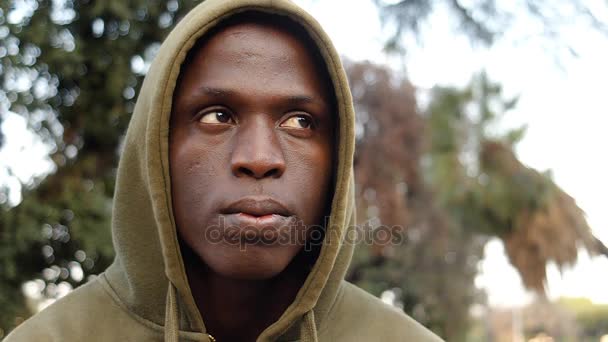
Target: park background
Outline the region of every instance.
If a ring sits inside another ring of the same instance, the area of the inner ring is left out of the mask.
[[[357,150],[355,167],[359,224],[405,227],[405,240],[398,245],[359,245],[348,274],[349,280],[405,311],[448,341],[599,341],[608,334],[608,218],[604,198],[608,185],[606,88],[608,52],[608,4],[607,0],[536,1],[392,0],[296,0],[320,21],[344,58],[357,109]],[[110,234],[111,205],[119,147],[144,76],[164,36],[197,1],[0,0],[0,320],[0,338],[32,314],[103,271],[113,258]]]

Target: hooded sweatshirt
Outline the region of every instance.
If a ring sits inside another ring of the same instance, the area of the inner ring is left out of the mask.
[[[211,28],[232,15],[245,11],[255,11],[285,16],[304,28],[315,44],[327,67],[335,95],[338,119],[336,174],[330,216],[321,250],[315,263],[293,301],[278,319],[258,336],[259,341],[441,341],[436,336],[396,308],[392,307],[344,280],[354,247],[353,242],[347,243],[344,238],[355,233],[355,218],[353,164],[355,114],[346,76],[337,53],[327,35],[311,16],[287,0],[206,0],[185,16],[164,41],[144,81],[126,136],[119,164],[112,216],[112,233],[116,256],[112,265],[103,273],[23,323],[7,337],[9,341],[216,341],[206,330],[204,320],[195,303],[188,281],[178,242],[171,198],[168,149],[169,125],[173,94],[181,67],[189,50]]]

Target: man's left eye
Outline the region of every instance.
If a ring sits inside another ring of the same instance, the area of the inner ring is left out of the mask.
[[[294,128],[303,129],[311,129],[313,128],[313,124],[312,120],[308,117],[304,115],[297,115],[288,118],[279,125],[282,127]]]

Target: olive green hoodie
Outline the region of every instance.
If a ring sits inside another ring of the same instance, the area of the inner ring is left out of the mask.
[[[263,331],[257,341],[440,341],[437,337],[397,309],[391,307],[344,280],[354,247],[353,243],[344,243],[344,236],[355,233],[354,184],[352,167],[354,146],[354,109],[346,77],[338,55],[328,37],[312,17],[287,0],[207,0],[190,12],[175,28],[162,45],[143,84],[127,133],[119,165],[112,217],[112,231],[116,257],[114,263],[102,274],[25,322],[7,337],[7,341],[214,341],[206,332],[204,321],[192,297],[178,243],[171,199],[168,148],[169,122],[173,93],[181,66],[190,48],[210,28],[233,14],[244,11],[259,11],[286,16],[302,26],[310,35],[324,59],[332,81],[339,114],[338,148],[334,194],[325,239],[317,260],[293,302],[276,322]]]

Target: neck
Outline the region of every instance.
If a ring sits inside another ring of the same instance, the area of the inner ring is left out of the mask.
[[[299,262],[301,258],[296,257],[282,273],[270,279],[254,280],[232,279],[221,275],[214,272],[195,255],[184,255],[184,260],[191,260],[186,263],[186,270],[190,287],[197,306],[204,320],[207,331],[219,341],[255,341],[262,331],[276,321],[293,301],[308,273],[303,271],[303,265]],[[190,250],[182,252],[193,254]]]

